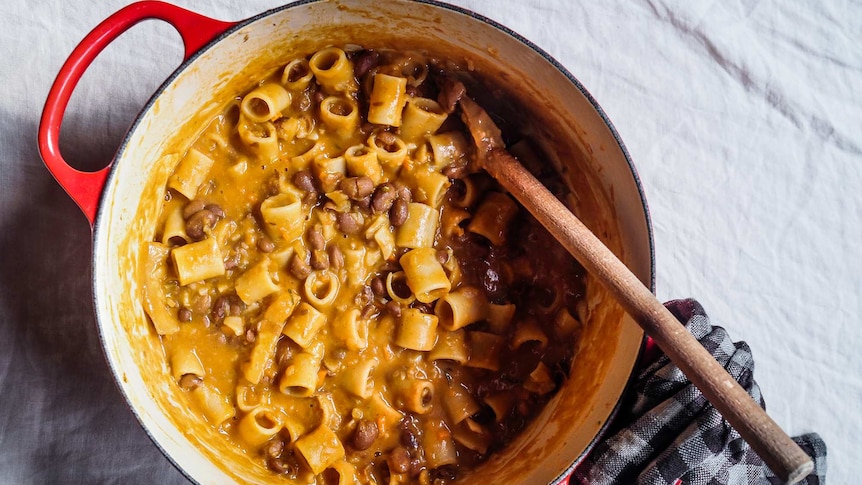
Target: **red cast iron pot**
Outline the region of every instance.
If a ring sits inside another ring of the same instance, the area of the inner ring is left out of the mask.
[[[536,139],[553,140],[553,163],[577,195],[574,211],[646,283],[652,286],[654,269],[650,222],[643,194],[632,162],[609,120],[583,86],[547,53],[509,29],[470,11],[433,1],[345,0],[341,1],[305,1],[286,5],[237,23],[217,21],[166,3],[147,1],[132,4],[109,17],[81,42],[62,68],[49,94],[39,131],[39,147],[46,166],[84,212],[94,227],[93,288],[96,315],[106,358],[131,409],[158,447],[190,478],[201,483],[249,483],[274,480],[273,476],[259,467],[189,411],[169,373],[159,341],[142,308],[137,277],[143,241],[152,240],[160,195],[172,168],[162,155],[168,147],[188,147],[195,130],[217,113],[231,97],[298,55],[304,56],[326,45],[358,44],[371,47],[421,48],[433,54],[471,60],[475,70],[526,107],[534,121]],[[510,445],[460,481],[472,484],[477,476],[491,483],[561,483],[586,455],[611,420],[632,375],[644,338],[643,332],[596,282],[587,278],[587,320],[569,379],[533,423]],[[60,126],[71,93],[92,60],[113,40],[137,22],[152,18],[166,21],[178,30],[185,44],[185,60],[148,102],[127,134],[113,161],[104,169],[89,174],[75,170],[64,161],[58,146]]]

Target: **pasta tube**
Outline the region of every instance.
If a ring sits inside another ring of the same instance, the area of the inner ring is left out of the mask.
[[[431,303],[449,292],[451,285],[442,266],[436,258],[436,251],[431,248],[418,248],[407,252],[399,260],[404,272],[408,286],[420,302]]]
[[[457,330],[471,324],[485,319],[488,314],[488,302],[483,292],[478,288],[470,286],[464,286],[453,292],[448,293],[439,300],[435,306],[435,314],[439,317],[440,326],[447,330]]]
[[[407,80],[402,77],[396,77],[381,73],[378,73],[374,76],[372,93],[370,97],[368,114],[367,118],[369,122],[376,124],[387,125],[397,127],[401,126],[402,110],[406,101],[406,88]]]
[[[309,66],[317,81],[326,93],[330,94],[347,93],[353,93],[359,88],[354,78],[353,66],[342,49],[335,47],[330,47],[318,51],[309,59]]]
[[[314,474],[320,474],[328,467],[345,456],[345,452],[341,442],[335,433],[326,426],[318,426],[315,430],[308,434],[301,437],[295,443],[296,449],[308,465]]]
[[[395,344],[401,347],[418,351],[429,351],[433,349],[436,342],[437,334],[436,330],[438,323],[438,318],[433,315],[424,313],[417,309],[413,308],[407,308],[402,311],[400,322],[396,329]]]
[[[282,116],[282,111],[289,107],[291,100],[291,94],[280,85],[275,83],[265,83],[244,96],[240,105],[240,109],[243,116],[256,123],[262,123],[274,121]]]
[[[190,148],[187,153],[180,161],[173,174],[169,177],[167,185],[170,188],[175,190],[183,195],[190,200],[195,198],[199,187],[204,183],[214,163],[212,158],[193,148]]]
[[[200,241],[175,248],[170,252],[179,278],[180,285],[185,286],[195,282],[222,275],[226,272],[222,255],[217,241],[213,236]]]

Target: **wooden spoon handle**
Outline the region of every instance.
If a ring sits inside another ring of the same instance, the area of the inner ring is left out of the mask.
[[[625,309],[722,415],[740,434],[778,477],[789,483],[796,483],[813,471],[813,461],[766,413],[632,272],[572,213],[515,159],[506,150],[496,149],[489,152],[483,168],[516,198],[589,272],[606,286]]]

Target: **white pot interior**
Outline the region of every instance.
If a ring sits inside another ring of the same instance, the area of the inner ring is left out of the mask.
[[[273,477],[228,445],[214,430],[189,413],[169,375],[160,343],[140,304],[137,277],[141,244],[153,237],[158,202],[171,167],[162,162],[165,149],[183,149],[229,98],[298,54],[304,56],[325,45],[361,44],[365,46],[416,47],[460,59],[469,57],[478,69],[535,111],[547,131],[536,135],[553,139],[557,158],[580,201],[575,212],[601,237],[645,283],[652,284],[651,236],[644,202],[633,170],[613,131],[586,94],[554,64],[512,34],[451,8],[421,3],[380,0],[372,3],[355,1],[304,3],[269,12],[241,25],[182,67],[142,114],[119,153],[102,200],[95,233],[94,286],[96,309],[106,354],[128,403],[159,447],[191,478],[201,483],[273,481]],[[586,451],[610,417],[627,383],[644,336],[641,330],[595,282],[588,283],[590,314],[570,379],[533,424],[506,451],[495,456],[476,471],[485,479],[503,483],[547,483],[555,481]]]

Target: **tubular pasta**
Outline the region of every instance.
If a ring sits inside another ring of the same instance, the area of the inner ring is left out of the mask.
[[[143,304],[145,311],[152,321],[156,332],[160,335],[166,335],[176,333],[180,328],[180,323],[175,314],[169,311],[165,304],[166,300],[165,292],[161,282],[165,278],[167,271],[166,264],[170,250],[166,245],[149,241],[146,245],[146,258],[142,267],[144,273],[142,293]]]
[[[258,447],[270,439],[280,430],[282,426],[280,417],[276,410],[268,406],[258,406],[247,413],[239,420],[238,427],[239,435],[247,442],[254,447]]]
[[[485,332],[473,331],[469,331],[467,334],[468,345],[471,350],[470,358],[465,365],[469,367],[481,368],[497,372],[500,368],[500,354],[505,345],[503,338],[497,335]]]
[[[214,163],[212,158],[193,148],[191,148],[181,160],[173,173],[168,179],[167,186],[175,190],[185,196],[189,200],[194,199],[200,186],[204,183]]]
[[[313,271],[306,279],[304,285],[304,291],[305,297],[313,306],[322,311],[332,306],[340,289],[340,280],[336,274],[329,270],[322,271]]]
[[[562,337],[567,337],[572,335],[580,326],[580,322],[564,307],[559,309],[554,318],[554,331],[557,336]]]
[[[483,292],[478,288],[470,286],[463,286],[458,289],[447,294],[437,301],[435,308],[435,314],[439,317],[440,326],[447,330],[457,330],[466,326],[484,319],[488,314],[488,302]]]
[[[499,334],[503,333],[509,326],[513,318],[516,311],[516,307],[513,303],[499,304],[489,303],[487,307],[487,316],[486,320],[491,331]]]
[[[452,435],[455,441],[467,448],[482,454],[486,453],[490,443],[491,437],[490,433],[484,428],[473,420],[468,418],[454,428]]]
[[[230,403],[227,397],[222,395],[216,388],[208,385],[206,382],[191,391],[191,395],[203,411],[205,418],[218,428],[221,424],[230,419],[235,415],[235,408]]]
[[[549,370],[545,364],[540,361],[534,370],[530,373],[528,378],[524,383],[524,389],[530,392],[538,394],[546,394],[554,390],[556,385],[552,379]]]
[[[402,77],[396,77],[381,73],[377,73],[374,77],[373,82],[373,87],[369,102],[368,121],[375,124],[386,125],[397,127],[401,126],[402,110],[406,101],[406,90],[407,80]]]
[[[436,251],[431,248],[418,248],[407,252],[401,257],[400,262],[406,277],[406,282],[418,301],[425,303],[431,303],[449,292],[451,285],[440,263],[436,258]]]
[[[443,168],[465,157],[470,146],[464,136],[461,132],[446,132],[427,137],[428,141],[431,146],[434,162],[434,168],[438,170]]]
[[[369,416],[373,416],[376,420],[381,433],[385,433],[394,428],[403,419],[403,414],[394,408],[383,398],[381,393],[377,391],[368,401]]]
[[[259,322],[257,335],[249,359],[243,367],[244,377],[253,384],[259,383],[263,375],[265,368],[275,351],[278,339],[285,325],[285,320],[280,318],[273,322],[265,317]],[[289,291],[279,295],[275,304],[279,306],[284,305],[285,310],[279,312],[280,314],[292,312],[300,300],[294,291]]]
[[[386,280],[386,287],[388,296],[393,300],[403,305],[408,305],[416,299],[406,282],[406,274],[402,271],[388,273]]]
[[[311,432],[301,437],[294,444],[295,448],[299,453],[315,475],[321,473],[328,467],[345,456],[345,452],[340,440],[334,432],[325,426],[319,426]]]
[[[417,200],[424,202],[433,208],[439,208],[444,199],[446,192],[451,184],[448,177],[437,171],[418,171],[415,175],[417,186]]]
[[[211,237],[200,241],[172,249],[171,256],[176,269],[180,284],[184,286],[210,278],[220,276],[225,273],[225,269],[222,255],[216,239]]]
[[[327,94],[350,93],[356,91],[358,87],[353,74],[353,66],[342,49],[335,47],[330,47],[316,52],[309,60],[309,66],[317,81]]]
[[[346,160],[342,157],[330,158],[324,155],[320,155],[315,157],[312,164],[312,168],[321,185],[323,192],[331,192],[335,190],[339,181],[346,175]]]
[[[305,229],[303,209],[302,204],[298,197],[294,194],[287,192],[266,198],[260,205],[260,211],[264,222],[263,226],[271,238],[278,241],[290,242],[299,238]]]
[[[418,351],[429,351],[433,349],[436,341],[436,330],[438,322],[438,318],[433,315],[424,313],[417,309],[413,308],[402,309],[400,324],[396,327],[395,344],[401,347]]]
[[[380,184],[383,174],[382,169],[377,159],[377,152],[370,149],[367,145],[359,144],[349,147],[344,154],[348,176],[366,176],[370,178],[375,185]]]
[[[374,382],[371,374],[378,363],[375,359],[363,359],[357,364],[348,368],[343,375],[342,385],[345,389],[357,397],[364,399],[371,397],[374,390]]]
[[[415,97],[409,99],[403,111],[402,122],[400,129],[400,136],[406,141],[413,142],[420,140],[429,135],[433,135],[447,119],[447,115],[436,101],[427,98]]]
[[[186,224],[183,215],[183,206],[176,205],[165,220],[165,223],[161,240],[163,244],[167,245],[176,238],[179,238],[186,243],[191,242],[191,240],[186,232]]]
[[[272,268],[272,262],[269,258],[264,258],[237,278],[236,283],[236,294],[247,304],[251,304],[273,293],[277,292],[280,288],[273,280],[271,272]]]
[[[488,194],[479,206],[467,229],[472,232],[485,237],[495,246],[501,246],[505,243],[507,234],[511,223],[518,211],[518,207],[514,201],[507,195],[497,192],[493,192]]]
[[[313,77],[308,61],[302,57],[291,61],[285,66],[282,73],[281,82],[286,88],[292,91],[302,91],[309,85]]]
[[[455,445],[450,432],[442,420],[432,420],[426,421],[423,431],[421,444],[425,451],[425,455],[427,464],[430,468],[438,468],[445,465],[450,465],[457,462],[457,453]]]
[[[320,115],[321,119],[328,128],[332,130],[342,139],[351,137],[357,129],[359,122],[359,117],[358,108],[353,101],[343,98],[334,96],[330,96],[321,101],[320,106]]]
[[[451,360],[461,364],[467,363],[469,356],[469,352],[466,343],[464,330],[457,330],[449,332],[441,332],[436,344],[428,356],[429,360]]]
[[[331,470],[336,476],[336,482],[330,485],[354,485],[358,480],[355,467],[353,465],[342,459],[331,464],[327,470]]]
[[[282,116],[282,111],[289,107],[291,100],[291,94],[280,85],[275,83],[265,83],[244,96],[241,102],[240,107],[241,113],[249,120],[256,123],[262,123],[274,121]]]
[[[413,202],[408,204],[408,211],[406,221],[397,229],[395,241],[397,246],[409,248],[429,248],[433,246],[439,221],[439,214],[434,208],[426,204]]]
[[[452,423],[457,424],[480,411],[481,407],[469,391],[462,385],[454,383],[446,389],[443,399],[444,406]]]
[[[533,318],[526,318],[518,323],[512,336],[510,343],[511,348],[516,349],[529,342],[536,342],[540,349],[545,349],[548,344],[548,337],[539,326],[537,321]]]
[[[236,406],[240,411],[247,412],[267,403],[262,393],[258,393],[253,386],[247,383],[243,383],[236,387]]]
[[[172,375],[177,382],[185,375],[189,374],[201,377],[205,377],[205,370],[198,356],[192,347],[176,347],[171,356],[171,367]]]
[[[495,422],[501,422],[507,415],[513,407],[515,398],[514,394],[507,392],[500,392],[496,393],[485,395],[484,401],[491,409],[494,413],[495,417]]]
[[[408,150],[404,141],[399,137],[390,134],[394,141],[390,144],[380,140],[380,132],[375,132],[368,138],[367,143],[368,147],[374,152],[379,162],[390,167],[395,167],[402,163],[408,156]]]
[[[270,161],[278,157],[279,153],[278,133],[274,124],[270,122],[257,123],[241,116],[237,129],[240,139],[248,150],[262,160],[266,161]]]
[[[332,321],[332,327],[333,336],[343,343],[348,350],[355,351],[364,350],[368,345],[368,321],[364,319],[360,318],[360,309],[353,308],[338,314]]]
[[[299,304],[286,323],[282,333],[288,337],[301,347],[306,348],[311,345],[315,337],[323,326],[326,320],[326,316],[304,301]]]
[[[431,411],[434,394],[434,388],[431,381],[423,379],[407,379],[406,381],[399,383],[398,387],[399,403],[401,408],[407,411],[418,414],[424,414]]]
[[[320,358],[309,352],[302,352],[293,356],[292,360],[285,370],[279,383],[279,390],[284,394],[297,397],[309,397],[313,395],[318,386],[318,372],[320,369]]]

